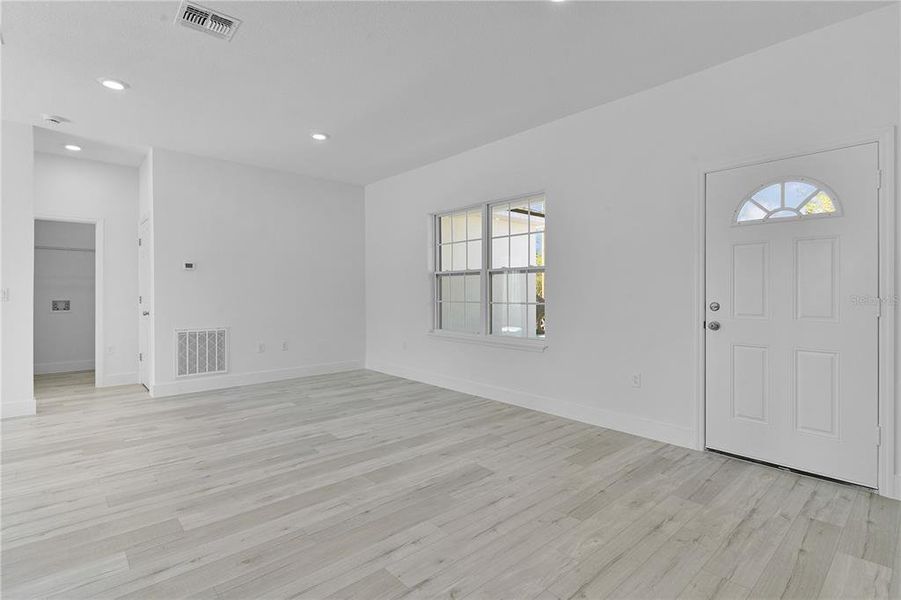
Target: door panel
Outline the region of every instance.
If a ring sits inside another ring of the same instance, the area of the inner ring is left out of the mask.
[[[733,349],[732,374],[732,393],[733,417],[753,420],[766,424],[766,417],[768,397],[768,349],[764,347],[735,345]]]
[[[838,265],[840,261],[838,254],[838,241],[835,237],[795,239],[794,256],[795,262],[794,280],[796,319],[817,319],[836,320],[838,309],[838,286],[839,280]]]
[[[838,402],[839,394],[838,377],[839,371],[838,364],[839,356],[836,352],[804,350],[796,350],[794,364],[795,370],[794,375],[796,383],[794,396],[797,431],[838,438],[838,425],[839,419]]]
[[[877,306],[855,299],[878,297],[877,144],[867,144],[707,174],[706,320],[719,322],[720,328],[706,331],[706,433],[707,447],[873,487],[877,476]],[[712,302],[719,303],[719,311],[709,308]]]
[[[732,249],[733,253],[732,278],[733,282],[732,297],[733,316],[737,318],[767,318],[768,258],[768,244],[764,242],[735,244]]]

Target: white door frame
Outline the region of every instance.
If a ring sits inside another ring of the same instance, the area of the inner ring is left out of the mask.
[[[155,305],[153,301],[153,274],[152,232],[153,224],[152,219],[149,215],[140,221],[138,228],[138,237],[140,241],[147,249],[147,256],[146,273],[142,270],[145,266],[142,262],[139,249],[138,263],[139,295],[142,291],[141,282],[143,278],[147,278],[146,297],[141,299],[138,308],[138,318],[139,334],[138,339],[139,353],[143,353],[138,366],[138,383],[144,385],[149,393],[153,386],[153,350]],[[150,304],[150,315],[146,318],[141,315],[145,304]],[[146,369],[147,383],[143,381],[142,369]],[[146,320],[146,334],[142,335],[141,328],[145,327]],[[142,337],[146,346],[141,346]]]
[[[95,387],[103,387],[105,372],[104,329],[103,311],[104,307],[104,276],[103,272],[104,256],[104,218],[87,218],[55,213],[34,213],[33,221],[53,221],[94,225],[95,235],[95,269],[94,273],[95,287],[95,355],[94,359],[95,367]],[[32,328],[35,317],[32,313]]]
[[[696,284],[692,319],[697,333],[695,340],[695,359],[697,366],[695,386],[697,402],[693,404],[695,412],[692,421],[696,450],[704,450],[706,443],[705,419],[706,407],[706,331],[704,324],[706,317],[706,175],[710,173],[869,143],[877,143],[881,179],[878,198],[879,262],[879,279],[878,283],[881,311],[878,327],[878,408],[881,443],[878,454],[878,491],[880,495],[901,499],[901,476],[895,478],[895,311],[897,302],[895,280],[896,258],[894,251],[896,234],[895,185],[895,126],[830,143],[805,147],[748,158],[702,164],[698,173],[698,195],[696,229]]]

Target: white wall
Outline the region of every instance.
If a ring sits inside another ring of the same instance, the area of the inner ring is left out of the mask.
[[[102,220],[103,256],[102,271],[95,275],[102,280],[103,295],[96,301],[101,304],[103,318],[99,325],[103,342],[100,347],[103,353],[103,365],[97,364],[97,386],[119,385],[137,382],[138,325],[137,316],[138,279],[137,272],[138,168],[40,153],[36,153],[34,163],[34,183],[35,187],[34,214],[40,218]]]
[[[33,165],[34,159],[32,126],[4,121],[0,127],[0,209],[0,287],[3,293],[0,306],[0,418],[35,414],[32,365],[33,339],[32,315],[33,307],[33,254],[34,238],[33,215]]]
[[[35,280],[34,305],[34,373],[54,373],[90,370],[94,368],[95,322],[95,227],[90,224],[37,220],[34,224],[35,230],[34,276]],[[70,312],[52,312],[51,307],[52,300],[70,300]]]
[[[152,150],[152,183],[154,334],[154,396],[362,367],[364,348],[363,255],[363,188],[162,150]],[[174,331],[179,328],[221,327],[230,327],[230,366],[228,375],[175,379]],[[185,260],[197,263],[195,272],[181,269]],[[257,352],[259,342],[265,344],[265,352]]]
[[[366,267],[367,367],[685,445],[694,446],[698,396],[696,306],[699,178],[701,164],[782,152],[872,131],[896,123],[899,116],[899,50],[897,5],[786,42],[666,85],[584,112],[366,187]],[[427,213],[540,190],[547,191],[548,350],[534,353],[448,341],[427,335],[431,319]],[[641,372],[642,388],[631,387],[630,375]]]

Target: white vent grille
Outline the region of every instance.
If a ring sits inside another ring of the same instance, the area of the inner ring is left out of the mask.
[[[227,372],[228,337],[226,328],[217,328],[213,329],[186,329],[176,330],[176,373],[178,377]]]
[[[234,35],[241,21],[217,11],[212,10],[190,1],[184,0],[181,4],[175,21],[188,27],[204,32],[223,39],[230,40]]]

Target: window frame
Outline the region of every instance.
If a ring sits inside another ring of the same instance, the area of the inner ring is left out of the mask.
[[[803,176],[788,176],[774,179],[756,187],[739,202],[733,212],[731,227],[745,227],[759,225],[803,221],[826,218],[836,218],[844,216],[842,203],[832,188],[819,180]],[[816,189],[797,207],[799,209],[805,205],[820,192],[825,193],[833,203],[835,211],[827,213],[799,214],[791,217],[771,218],[772,214],[784,210],[790,210],[797,213],[797,209],[789,209],[784,208],[785,196],[785,185],[796,182],[810,185]],[[754,195],[774,185],[780,185],[780,208],[769,210],[754,200]],[[752,203],[768,213],[762,218],[740,221],[738,217],[747,203]]]
[[[545,220],[547,213],[547,194],[543,190],[504,198],[495,199],[430,213],[431,231],[430,247],[431,251],[430,269],[431,301],[431,325],[428,333],[433,336],[449,340],[538,351],[546,349],[548,341],[547,332],[543,338],[511,336],[491,333],[492,294],[491,283],[492,275],[503,273],[546,273],[548,267],[546,259],[543,266],[533,266],[492,268],[491,210],[493,206],[541,197],[545,204]],[[476,209],[481,213],[481,260],[479,269],[441,270],[441,218],[458,213],[469,213]],[[480,284],[479,305],[480,312],[479,331],[475,333],[441,329],[441,277],[446,276],[466,276],[478,275]],[[545,289],[545,315],[549,303]],[[513,237],[507,233],[506,239]],[[539,305],[533,302],[532,306]]]

